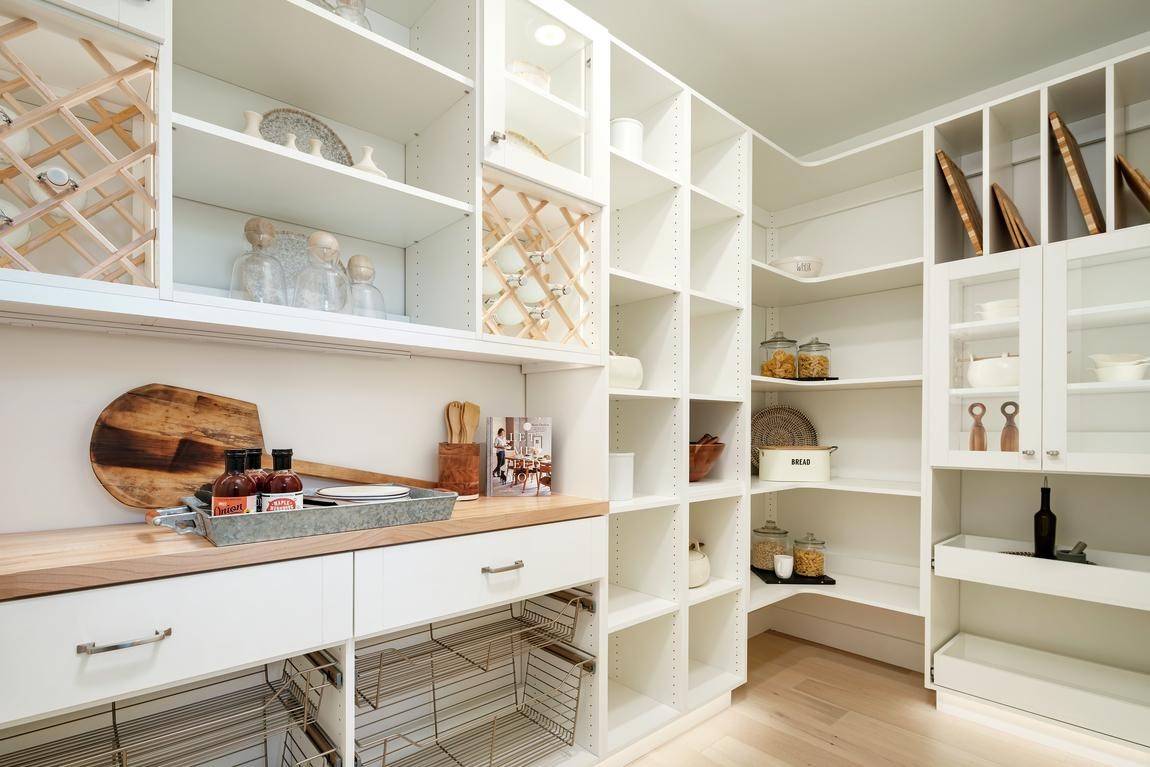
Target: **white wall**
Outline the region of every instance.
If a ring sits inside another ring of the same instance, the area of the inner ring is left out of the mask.
[[[140,521],[140,513],[125,509],[103,490],[90,469],[88,449],[92,426],[101,410],[121,393],[154,381],[210,392],[258,403],[266,447],[292,447],[299,458],[418,477],[436,477],[436,443],[444,438],[442,407],[453,399],[477,401],[481,408],[481,426],[489,415],[521,415],[525,406],[524,378],[518,366],[427,358],[399,360],[275,349],[210,342],[172,340],[81,331],[0,327],[0,425],[0,464],[6,498],[0,533]]]

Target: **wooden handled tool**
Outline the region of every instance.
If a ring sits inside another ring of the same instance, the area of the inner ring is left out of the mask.
[[[969,406],[968,411],[974,420],[969,439],[969,449],[972,451],[987,451],[987,437],[986,430],[981,420],[985,414],[987,409],[984,403],[976,402]]]

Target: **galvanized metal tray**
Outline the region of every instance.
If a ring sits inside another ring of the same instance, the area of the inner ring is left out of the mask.
[[[152,520],[154,525],[167,527],[181,534],[194,534],[202,536],[217,546],[225,546],[444,520],[450,518],[458,493],[412,487],[409,496],[396,500],[307,506],[303,509],[218,516],[207,514],[208,506],[194,497],[184,498],[184,506],[158,510]]]

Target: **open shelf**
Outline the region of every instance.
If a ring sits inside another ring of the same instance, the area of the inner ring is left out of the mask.
[[[451,198],[324,160],[191,117],[178,114],[173,115],[173,155],[174,193],[177,197],[405,248],[472,214],[473,206]]]
[[[742,588],[741,582],[732,579],[712,577],[704,585],[688,589],[687,601],[688,605],[694,605],[735,592]]]
[[[828,482],[790,482],[755,480],[750,483],[750,491],[752,495],[766,493],[805,489],[915,497],[921,496],[921,486],[919,482],[833,477]]]
[[[700,290],[691,289],[690,294],[690,315],[695,318],[723,312],[732,312],[740,310],[742,306],[741,302],[706,293]]]
[[[611,207],[616,208],[624,208],[662,194],[670,193],[682,184],[670,174],[655,166],[642,160],[632,158],[611,147]]]
[[[934,545],[935,574],[945,577],[1143,610],[1150,610],[1150,556],[1144,556],[1087,549],[1088,565],[1009,554],[1004,552],[1032,551],[1034,542],[965,535],[960,535]]]
[[[914,258],[880,265],[816,277],[804,278],[792,276],[774,267],[752,260],[752,301],[756,306],[778,307],[825,301],[919,285],[923,284],[923,258]]]
[[[587,115],[585,111],[554,95],[508,73],[505,78],[507,105],[509,123],[519,132],[540,146],[546,153],[550,154],[572,142],[581,139],[586,130]]]
[[[685,467],[680,457],[682,434],[682,404],[678,398],[611,398],[610,405],[610,451],[634,453],[633,501],[623,502],[619,507],[629,512],[637,511],[643,497],[651,498],[648,508],[677,505],[678,501],[676,495]]]
[[[938,686],[1133,742],[1146,744],[1150,725],[1150,675],[966,633],[959,633],[934,654],[934,680]]]
[[[680,713],[675,709],[635,690],[611,678],[608,682],[608,752],[616,751],[658,730],[678,717]]]
[[[1105,68],[1100,68],[1051,84],[1047,89],[1048,110],[1058,112],[1064,124],[1079,146],[1082,169],[1094,191],[1101,214],[1100,227],[1104,233],[1113,222],[1106,220],[1110,193],[1108,188],[1106,124],[1107,120],[1107,80]],[[1047,229],[1050,243],[1078,238],[1090,234],[1052,129],[1047,121],[1045,132],[1048,148]]]
[[[692,707],[704,704],[723,694],[732,690],[742,684],[742,680],[738,675],[733,673],[692,658],[688,663],[688,702]]]
[[[743,599],[740,591],[731,591],[724,595],[689,606],[689,636],[687,646],[688,685],[687,696],[687,709],[703,705],[742,684],[745,672],[746,632],[746,619],[742,609]]]
[[[680,395],[675,392],[663,390],[633,389],[613,388],[609,390],[609,396],[613,399],[625,400],[634,399],[677,399]]]
[[[677,496],[663,495],[638,495],[627,501],[610,501],[610,514],[619,514],[636,511],[674,506],[678,504],[679,500]]]
[[[672,284],[624,270],[612,267],[609,272],[610,278],[610,301],[612,305],[635,303],[679,292],[678,288]]]
[[[678,608],[677,602],[647,594],[611,583],[609,587],[608,612],[608,633],[628,628],[637,624],[675,612]]]
[[[898,376],[869,378],[847,378],[830,381],[803,381],[757,376],[751,377],[753,391],[766,392],[881,389],[922,387],[923,375]]]
[[[696,186],[691,186],[691,229],[695,230],[738,219],[742,216],[742,211],[733,205],[718,198],[709,192]]]
[[[199,0],[174,3],[174,24],[180,43],[174,47],[176,64],[293,105],[308,112],[368,130],[404,144],[475,88],[474,81],[388,39],[344,20],[307,0]],[[349,79],[355,72],[380,75]],[[263,45],[253,42],[271,40],[274,44]]]
[[[689,399],[694,402],[711,402],[735,404],[743,402],[743,397],[739,395],[716,395],[697,393],[689,393]]]
[[[758,610],[799,594],[815,594],[845,601],[912,615],[921,615],[919,604],[919,591],[917,587],[870,578],[842,574],[828,569],[828,574],[837,580],[835,585],[817,586],[782,584],[767,584],[752,572],[750,576],[751,589],[749,610]]]
[[[706,479],[689,483],[687,493],[688,500],[693,502],[741,496],[745,489],[742,482],[735,480]]]

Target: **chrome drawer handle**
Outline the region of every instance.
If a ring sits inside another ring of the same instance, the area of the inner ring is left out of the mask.
[[[92,655],[160,642],[173,634],[173,628],[169,627],[162,630],[156,630],[153,636],[106,645],[98,646],[93,642],[76,645],[76,651],[77,655]]]
[[[500,567],[483,566],[481,570],[481,574],[495,574],[508,572],[521,569],[525,566],[523,560],[516,560],[513,564]]]

